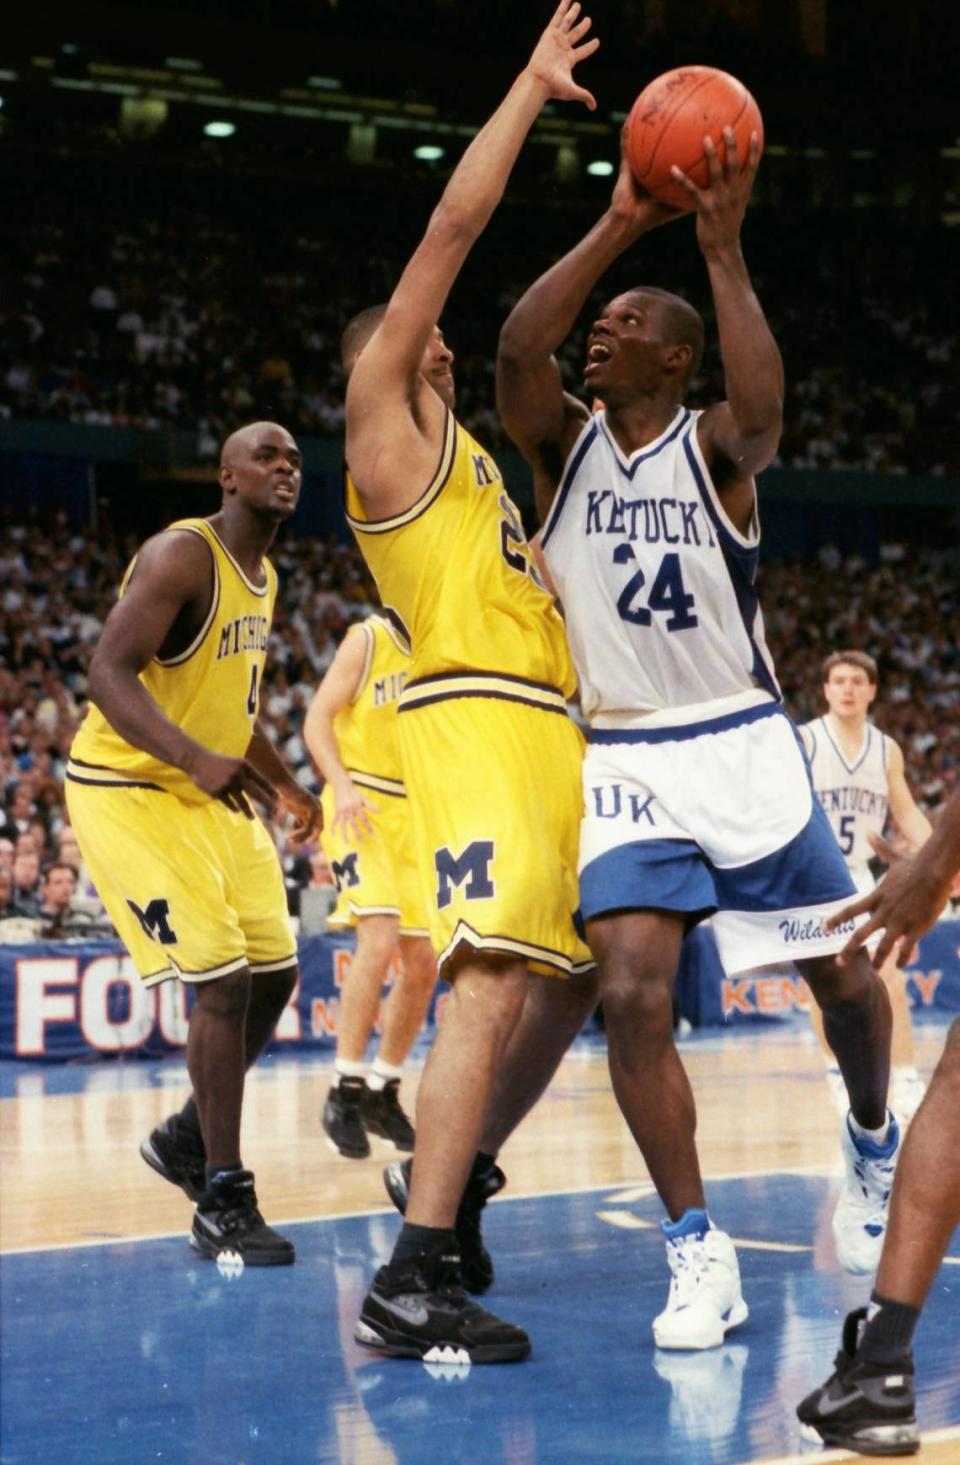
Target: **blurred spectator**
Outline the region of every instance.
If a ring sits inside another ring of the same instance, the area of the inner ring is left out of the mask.
[[[13,880],[10,871],[4,866],[0,866],[0,922],[12,918],[34,918],[37,914],[37,906],[21,903],[14,898]]]
[[[35,913],[38,911],[42,898],[42,886],[40,856],[34,849],[18,851],[15,855],[12,869],[13,891],[13,902]]]
[[[38,913],[40,924],[39,937],[48,940],[88,939],[96,935],[112,934],[112,925],[104,915],[99,916],[79,904],[76,899],[76,872],[70,864],[55,860],[45,869],[42,890],[42,897]]]

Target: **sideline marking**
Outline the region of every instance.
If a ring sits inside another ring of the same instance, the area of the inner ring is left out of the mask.
[[[574,1195],[603,1194],[605,1200],[616,1204],[635,1196],[639,1199],[656,1193],[651,1181],[639,1184],[619,1186],[589,1184],[548,1191],[542,1190],[522,1191],[494,1197],[488,1204],[497,1206],[530,1199],[548,1199]],[[0,1257],[75,1250],[106,1246],[135,1245],[139,1243],[187,1238],[189,1233],[185,1228],[157,1233],[89,1238],[40,1246],[0,1247]],[[776,1167],[707,1175],[703,1177],[706,1184],[782,1176],[819,1177],[835,1180],[841,1172],[812,1165],[796,1167]],[[272,1223],[277,1227],[352,1220],[399,1214],[391,1204],[360,1210],[340,1211],[301,1216],[287,1216]],[[960,1256],[944,1256],[943,1264],[960,1266]]]
[[[658,1222],[639,1218],[629,1211],[617,1210],[600,1210],[595,1213],[598,1219],[617,1227],[627,1229],[660,1230]],[[776,1243],[731,1236],[730,1239],[737,1248],[786,1253],[811,1253],[814,1249],[812,1245]]]

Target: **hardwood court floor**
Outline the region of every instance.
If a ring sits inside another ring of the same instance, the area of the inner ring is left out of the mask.
[[[530,1364],[427,1379],[421,1366],[377,1360],[353,1346],[350,1331],[370,1270],[388,1254],[397,1223],[381,1189],[380,1168],[395,1152],[376,1140],[370,1160],[350,1163],[330,1152],[317,1125],[331,1064],[307,1058],[274,1058],[250,1076],[243,1143],[268,1220],[290,1231],[299,1251],[295,1269],[231,1279],[195,1261],[185,1245],[190,1205],[140,1161],[136,1144],[186,1093],[182,1061],[31,1069],[13,1065],[3,1077],[0,1230],[4,1275],[4,1465],[28,1465],[57,1453],[72,1465],[157,1459],[233,1465],[280,1465],[281,1461],[386,1462],[509,1461],[511,1465],[630,1460],[697,1465],[788,1459],[798,1447],[793,1405],[830,1368],[843,1312],[866,1297],[870,1283],[837,1272],[829,1229],[838,1127],[815,1050],[801,1031],[779,1028],[687,1042],[683,1052],[698,1098],[700,1150],[715,1218],[738,1239],[751,1319],[718,1350],[690,1357],[653,1350],[648,1323],[666,1296],[666,1269],[655,1229],[661,1210],[610,1093],[601,1041],[582,1042],[568,1056],[543,1102],[502,1152],[509,1190],[490,1207],[485,1226],[500,1272],[490,1304],[529,1327],[535,1346]],[[960,1332],[955,1305],[960,1246],[955,1243],[922,1323],[918,1346],[925,1465],[960,1462]],[[939,1051],[943,1028],[920,1028],[920,1065],[929,1072]],[[216,1381],[227,1349],[231,1362],[227,1395]],[[412,1109],[416,1075],[404,1080],[404,1100]],[[86,1421],[86,1443],[78,1445],[77,1410]]]

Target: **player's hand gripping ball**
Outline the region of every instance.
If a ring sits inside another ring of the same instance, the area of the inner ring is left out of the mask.
[[[630,168],[641,187],[659,200],[683,211],[693,206],[691,197],[681,182],[671,176],[671,167],[676,166],[701,188],[709,188],[710,178],[703,144],[704,136],[712,137],[722,165],[725,152],[723,129],[733,127],[739,159],[746,159],[751,133],[758,133],[761,153],[763,145],[763,122],[758,106],[749,91],[732,75],[708,66],[694,65],[673,69],[652,80],[637,98],[627,119],[625,147]]]

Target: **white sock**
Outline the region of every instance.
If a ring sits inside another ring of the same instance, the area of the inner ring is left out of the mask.
[[[890,1124],[890,1113],[888,1109],[883,1125],[876,1129],[870,1129],[858,1123],[851,1111],[848,1116],[848,1121],[853,1134],[867,1139],[879,1146],[883,1146],[888,1141]]]
[[[374,1061],[367,1076],[368,1087],[374,1092],[381,1091],[389,1081],[401,1078],[403,1073],[402,1065],[392,1065],[387,1063],[378,1055]]]
[[[364,1078],[368,1068],[364,1061],[354,1061],[342,1059],[338,1057],[335,1062],[335,1073],[338,1081],[343,1078]]]

